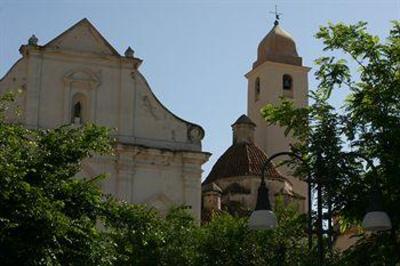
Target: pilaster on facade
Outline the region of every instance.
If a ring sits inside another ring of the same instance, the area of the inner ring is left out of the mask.
[[[113,155],[97,155],[86,160],[77,177],[93,177],[104,173],[108,176],[101,182],[104,192],[131,203],[148,204],[165,208],[173,204],[195,206],[195,216],[199,217],[200,191],[201,166],[207,161],[209,154],[202,152],[201,143],[204,136],[203,127],[180,118],[170,111],[160,102],[139,70],[142,60],[136,57],[132,48],[128,48],[123,56],[117,52],[87,19],[83,19],[44,45],[40,45],[37,36],[32,36],[25,45],[20,46],[20,52],[22,56],[0,80],[0,94],[5,93],[11,87],[23,87],[23,99],[19,100],[23,116],[24,127],[49,129],[67,125],[77,128],[86,123],[92,123],[112,129],[111,136],[116,139]]]

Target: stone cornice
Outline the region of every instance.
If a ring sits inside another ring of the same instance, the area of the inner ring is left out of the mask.
[[[162,148],[150,147],[142,145],[131,144],[127,143],[121,143],[119,142],[115,144],[115,151],[119,153],[125,153],[130,154],[134,156],[139,156],[144,154],[153,156],[168,157],[172,158],[179,157],[187,162],[193,161],[195,163],[202,163],[206,162],[211,155],[211,153],[198,151],[184,150],[175,150]]]
[[[43,56],[44,59],[51,60],[58,60],[69,62],[88,62],[89,59],[91,62],[96,61],[96,63],[103,66],[119,68],[122,66],[122,68],[137,70],[143,61],[142,59],[111,55],[106,55],[95,53],[86,52],[69,50],[61,50],[47,47],[45,48],[41,46],[22,45],[19,50],[24,57],[29,56]]]
[[[257,75],[260,73],[264,72],[266,68],[271,67],[275,69],[289,70],[295,72],[308,72],[312,69],[311,68],[306,66],[301,66],[286,64],[269,61],[266,61],[260,65],[256,68],[251,70],[247,73],[245,75],[246,78],[249,78],[250,76]]]

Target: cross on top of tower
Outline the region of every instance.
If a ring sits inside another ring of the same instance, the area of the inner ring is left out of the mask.
[[[274,25],[278,25],[279,24],[280,16],[281,15],[283,14],[281,13],[279,13],[277,7],[277,5],[275,5],[275,11],[270,11],[270,13],[275,15],[275,20]]]

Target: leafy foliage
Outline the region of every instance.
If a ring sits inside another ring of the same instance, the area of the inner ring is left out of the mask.
[[[4,265],[315,265],[315,250],[309,251],[306,244],[305,217],[296,213],[294,207],[285,207],[282,201],[276,202],[275,209],[280,226],[274,231],[249,231],[246,218],[236,218],[225,214],[217,215],[207,224],[199,227],[183,208],[174,208],[165,219],[161,219],[157,212],[144,206],[131,205],[104,195],[97,186],[101,176],[90,179],[73,178],[79,172],[84,159],[110,152],[111,144],[107,129],[89,124],[78,128],[65,126],[49,130],[30,130],[19,125],[6,123],[3,116],[14,96],[7,94],[0,97],[0,262]],[[367,33],[365,22],[354,25],[332,24],[321,28],[317,36],[325,45],[325,50],[341,50],[360,66],[357,76],[351,73],[347,61],[331,57],[324,57],[316,61],[320,68],[315,74],[320,82],[318,89],[312,93],[313,104],[305,108],[296,108],[290,101],[284,100],[280,106],[266,106],[262,112],[269,122],[287,127],[286,134],[292,134],[300,140],[292,149],[301,153],[309,163],[314,177],[319,177],[327,185],[324,192],[333,203],[334,210],[340,213],[343,225],[359,223],[367,206],[375,174],[383,191],[384,207],[391,216],[393,227],[392,232],[373,235],[364,235],[358,243],[338,258],[336,254],[331,254],[327,263],[333,265],[393,265],[399,261],[400,234],[399,230],[400,214],[397,206],[400,199],[400,73],[400,22],[395,22],[386,42],[382,43],[378,38]],[[338,89],[347,88],[351,92],[343,109],[337,110],[328,103],[329,97]],[[368,157],[377,165],[378,172],[374,173],[359,160],[349,154],[349,149]],[[305,169],[299,168],[299,173],[304,173]]]
[[[247,218],[232,217],[232,216],[225,214],[215,216],[210,223],[200,228],[201,235],[199,241],[200,262],[195,265],[311,265],[315,262],[315,250],[309,251],[307,245],[305,216],[297,214],[295,205],[285,206],[282,198],[278,198],[275,207],[275,212],[278,218],[278,222],[279,226],[275,229],[270,231],[251,231],[247,225]]]
[[[254,232],[249,230],[246,218],[237,218],[224,214],[214,217],[211,222],[203,226],[199,226],[184,208],[173,208],[165,218],[161,218],[155,210],[144,206],[132,205],[103,194],[97,185],[103,176],[86,179],[74,178],[81,168],[82,160],[110,152],[111,146],[108,131],[104,128],[88,124],[78,128],[65,126],[49,130],[30,130],[19,125],[6,123],[2,117],[0,121],[0,257],[1,265],[267,265],[298,264],[308,256],[299,256],[306,251],[305,242],[304,217],[297,214],[294,207],[284,208],[282,200],[276,203],[280,226],[275,232]],[[14,100],[12,95],[5,95],[0,101],[0,114],[7,109],[7,102]]]
[[[159,219],[156,212],[142,207],[117,202],[110,211],[109,223],[106,223],[106,232],[115,244],[116,254],[115,265],[260,265],[312,265],[315,251],[308,251],[306,240],[305,225],[305,216],[297,214],[295,205],[285,206],[281,198],[276,204],[276,211],[279,221],[279,227],[273,231],[251,231],[247,225],[247,218],[234,217],[226,213],[216,214],[209,223],[199,227],[183,208],[174,208],[165,219]]]
[[[0,256],[3,265],[59,265],[80,264],[91,265],[111,263],[105,254],[107,249],[107,242],[102,239],[101,234],[96,228],[96,218],[100,213],[103,196],[99,189],[94,185],[94,180],[80,180],[72,178],[79,170],[81,160],[91,156],[94,152],[101,154],[110,150],[109,138],[106,129],[90,125],[79,128],[63,127],[52,130],[30,130],[18,125],[8,124],[1,118],[0,123]],[[8,102],[13,100],[13,95],[7,94],[0,99],[1,111],[5,111]]]
[[[268,122],[286,127],[286,134],[293,134],[299,141],[292,149],[301,153],[309,163],[313,178],[318,177],[325,186],[325,193],[332,201],[335,213],[340,213],[342,225],[359,224],[369,204],[371,191],[378,183],[382,191],[384,208],[390,215],[393,225],[392,232],[376,236],[363,235],[359,244],[353,247],[345,257],[350,265],[363,265],[366,259],[364,254],[369,254],[369,265],[382,265],[382,256],[390,256],[387,265],[400,261],[400,250],[395,248],[400,246],[399,234],[400,213],[397,206],[400,198],[400,22],[395,20],[386,42],[381,42],[378,37],[368,34],[365,21],[354,25],[332,24],[321,28],[316,37],[322,40],[325,46],[324,51],[340,51],[348,57],[338,59],[332,56],[325,57],[315,60],[319,68],[315,74],[319,84],[318,88],[310,94],[314,104],[308,107],[297,108],[288,99],[283,99],[281,104],[277,106],[267,105],[261,112]],[[350,91],[346,102],[341,109],[336,109],[328,102],[333,92],[344,89]],[[355,153],[367,158],[376,165],[377,171],[368,168],[363,160],[354,156]],[[344,59],[349,59],[360,68],[357,73],[352,73],[348,62]],[[304,169],[299,168],[299,172],[304,174]]]

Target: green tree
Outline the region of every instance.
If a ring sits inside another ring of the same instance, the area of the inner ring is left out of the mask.
[[[173,208],[165,218],[161,220],[158,213],[149,208],[113,201],[107,209],[108,213],[104,229],[115,249],[115,258],[114,265],[255,265],[312,265],[315,261],[315,250],[309,251],[307,245],[305,216],[297,213],[297,207],[293,205],[285,206],[282,199],[278,199],[275,210],[279,221],[279,226],[276,230],[268,231],[251,231],[248,227],[247,218],[234,217],[226,213],[216,214],[209,223],[199,227],[190,215],[183,208]]]
[[[96,226],[97,219],[103,212],[104,196],[95,184],[100,177],[95,177],[91,179],[78,179],[73,177],[80,169],[80,164],[83,159],[91,157],[94,153],[99,154],[109,151],[111,147],[107,129],[89,124],[79,128],[64,127],[48,130],[30,130],[16,124],[7,124],[4,119],[4,114],[14,97],[9,93],[0,98],[0,260],[2,265],[111,265],[112,261],[110,244]]]
[[[309,252],[306,246],[305,217],[296,212],[296,206],[285,206],[281,198],[275,203],[275,209],[279,222],[279,227],[272,231],[249,231],[247,218],[239,218],[224,214],[214,217],[210,223],[199,227],[185,208],[173,208],[165,218],[161,218],[158,212],[149,207],[129,204],[104,195],[96,185],[101,177],[82,179],[73,177],[79,172],[82,160],[97,154],[109,152],[111,148],[107,129],[89,124],[78,128],[64,127],[48,130],[30,130],[19,125],[6,123],[2,117],[0,121],[0,257],[2,265],[197,265],[307,265],[313,264],[313,251]],[[0,99],[0,115],[4,112],[8,102],[13,97],[7,94]]]
[[[331,200],[335,212],[340,214],[342,225],[359,224],[368,207],[371,192],[377,179],[383,193],[383,205],[392,220],[393,228],[391,232],[371,236],[363,235],[358,245],[349,250],[345,257],[350,265],[362,265],[367,257],[369,265],[393,265],[400,260],[400,234],[399,230],[400,214],[397,206],[400,199],[400,27],[400,21],[395,21],[387,39],[383,43],[378,37],[368,33],[364,21],[354,25],[332,24],[321,28],[316,37],[324,42],[324,51],[338,51],[345,56],[339,59],[333,56],[322,57],[315,61],[319,67],[315,74],[319,84],[318,88],[311,93],[313,103],[308,107],[297,109],[289,99],[283,99],[281,104],[276,106],[269,105],[263,108],[262,114],[269,123],[278,124],[287,128],[286,133],[295,135],[299,141],[293,148],[308,160],[314,176],[319,176],[326,186],[324,192]],[[349,94],[343,107],[335,108],[328,102],[334,90],[347,90]],[[373,173],[362,161],[350,156],[350,151],[371,159],[377,167],[377,173]],[[351,64],[358,66],[358,72],[352,73]],[[299,169],[300,173],[305,169]]]
[[[297,213],[297,206],[291,204],[285,205],[282,198],[278,198],[275,204],[274,212],[276,213],[278,220],[278,226],[275,230],[257,231],[251,231],[247,225],[249,220],[246,218],[234,217],[228,214],[221,214],[214,216],[210,223],[205,225],[200,228],[199,247],[199,261],[197,265],[286,265],[311,265],[315,264],[315,250],[309,251],[307,246],[306,219],[304,214]]]
[[[105,231],[110,240],[114,243],[116,260],[114,265],[194,265],[197,257],[197,242],[196,234],[198,227],[195,223],[191,215],[183,208],[172,208],[169,213],[165,218],[161,218],[159,213],[153,209],[145,206],[135,205],[125,203],[112,200],[106,210],[106,216]]]

